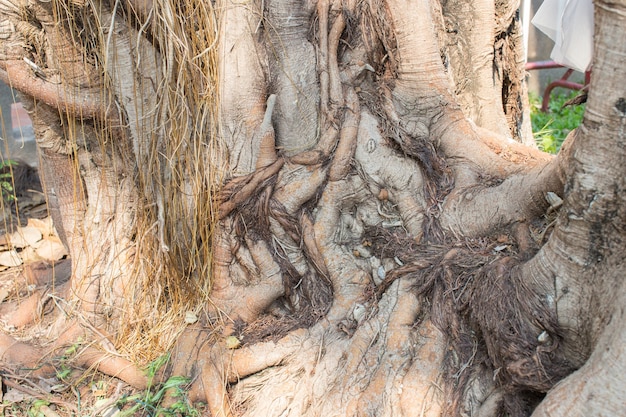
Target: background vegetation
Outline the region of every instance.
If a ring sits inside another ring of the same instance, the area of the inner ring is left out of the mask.
[[[585,108],[585,104],[564,107],[564,104],[578,95],[579,91],[572,91],[568,93],[553,94],[550,101],[548,112],[541,112],[541,106],[542,98],[535,94],[530,93],[531,119],[533,132],[539,148],[546,152],[553,154],[557,153],[567,135],[570,131],[579,126],[582,120]]]

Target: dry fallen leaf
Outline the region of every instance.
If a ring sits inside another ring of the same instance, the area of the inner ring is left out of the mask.
[[[225,338],[225,343],[227,348],[230,349],[236,349],[240,347],[241,343],[239,339],[235,336],[232,336],[232,335]]]
[[[9,291],[5,288],[1,288],[0,291],[0,303],[1,303],[8,297],[9,293]]]
[[[27,227],[22,227],[18,229],[17,233],[25,240],[28,245],[33,246],[42,239],[42,232],[38,228],[30,226],[25,226]]]
[[[55,231],[53,223],[52,218],[49,216],[43,219],[38,219],[32,218],[28,219],[28,225],[39,229],[44,237],[55,235]]]
[[[23,248],[28,246],[32,246],[42,239],[42,234],[40,230],[35,227],[28,226],[24,227],[18,227],[16,231],[10,234],[6,234],[0,238],[0,245],[5,245],[14,248]]]
[[[5,251],[0,253],[0,264],[9,267],[13,267],[21,265],[23,262],[21,258],[18,253],[14,250]]]
[[[67,252],[65,247],[57,237],[51,236],[41,241],[38,245],[36,249],[36,254],[42,258],[49,261],[55,261],[60,259],[67,255]]]
[[[33,247],[28,246],[30,247],[25,247],[19,254],[23,262],[26,264],[34,262],[41,261],[41,257],[36,253],[36,249]],[[40,244],[38,241],[38,245]]]

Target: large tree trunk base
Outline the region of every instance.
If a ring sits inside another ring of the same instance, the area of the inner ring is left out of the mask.
[[[511,235],[422,246],[401,227],[367,226],[360,231],[358,249],[351,251],[324,238],[333,235],[321,222],[315,230],[305,214],[299,225],[317,238],[307,252],[320,259],[338,252],[323,245],[329,243],[339,248],[343,263],[322,261],[329,269],[322,272],[333,279],[334,296],[312,326],[311,319],[276,302],[284,296],[281,279],[215,287],[208,319],[181,332],[172,354],[170,365],[148,378],[143,370],[116,353],[109,336],[76,311],[74,320],[65,317],[62,309],[49,310],[46,318],[50,330],[61,336],[44,350],[8,339],[4,340],[6,362],[32,369],[42,363],[57,363],[69,346],[76,346],[77,353],[70,359],[73,366],[91,369],[113,376],[140,390],[165,381],[170,376],[191,376],[188,398],[193,401],[206,401],[213,416],[291,415],[408,415],[431,415],[467,413],[491,416],[506,411],[516,416],[528,413],[554,383],[573,368],[554,355],[560,335],[553,311],[539,299],[550,290],[536,282],[527,287],[515,271],[520,262],[518,252],[529,258],[536,249],[527,227],[514,226]],[[216,239],[218,265],[259,268],[263,276],[271,277],[276,257],[268,253],[269,241],[235,238],[248,230],[234,225],[234,235]],[[350,179],[331,183],[322,198],[327,204],[318,216],[343,205],[345,192],[361,182]],[[30,324],[33,305],[42,304],[43,291],[25,300],[8,319],[12,323]],[[274,187],[268,176],[254,186],[255,193],[243,193],[238,209],[257,206],[252,202],[266,194],[260,183]],[[364,255],[383,260],[367,280],[359,268],[345,269],[349,264],[363,262]],[[363,201],[364,190],[351,194],[349,202]],[[38,372],[54,376],[54,366],[46,365]],[[175,391],[169,393],[162,406],[173,404]],[[281,211],[287,228],[292,224],[288,214]],[[17,352],[24,350],[28,354],[16,358]],[[243,303],[248,309],[235,308]],[[54,321],[55,313],[63,313]]]
[[[191,377],[185,392],[192,401],[206,401],[211,416],[465,416],[523,416],[566,411],[555,399],[579,394],[591,402],[596,388],[582,385],[581,378],[593,378],[607,392],[622,370],[618,365],[603,374],[596,363],[623,364],[623,350],[605,349],[623,342],[623,286],[611,286],[623,268],[624,192],[622,158],[626,103],[622,93],[605,88],[606,104],[590,93],[591,110],[581,131],[582,138],[553,158],[513,142],[528,131],[527,114],[518,108],[526,100],[516,2],[411,0],[298,2],[294,0],[187,2],[20,2],[0,1],[0,13],[10,20],[0,26],[0,74],[29,94],[35,132],[50,177],[49,200],[56,198],[67,245],[72,255],[72,275],[65,287],[38,290],[19,302],[0,307],[9,328],[0,334],[0,359],[29,377],[50,376],[64,366],[86,367],[130,384],[153,402],[149,411],[176,404],[180,386],[167,383],[178,376]],[[624,75],[624,42],[611,36],[623,32],[623,3],[597,1],[599,18],[608,21],[595,34],[604,41],[593,72]],[[155,358],[171,351],[167,366]]]

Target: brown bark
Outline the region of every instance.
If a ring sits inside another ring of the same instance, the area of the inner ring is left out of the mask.
[[[487,128],[505,137],[511,136],[504,114],[502,99],[502,84],[494,67],[495,50],[494,43],[496,29],[492,23],[496,15],[495,4],[492,0],[472,2],[454,1],[448,1],[443,4],[443,12],[445,17],[446,31],[454,36],[447,45],[451,63],[450,67],[455,73],[456,97],[468,118],[473,119],[478,126]],[[481,27],[486,30],[472,30]]]
[[[40,92],[22,86],[35,100],[31,106],[51,196],[55,193],[72,259],[72,275],[59,319],[51,328],[56,335],[71,326],[57,347],[80,335],[99,342],[83,350],[76,360],[145,390],[148,382],[133,361],[148,361],[175,345],[172,365],[158,375],[185,374],[193,378],[189,394],[195,400],[205,399],[212,415],[298,416],[329,415],[529,415],[547,391],[537,415],[564,415],[563,397],[574,403],[566,412],[586,410],[583,400],[602,410],[594,398],[623,394],[617,379],[623,367],[623,286],[620,281],[623,223],[623,131],[626,103],[620,91],[602,83],[611,77],[624,81],[623,4],[599,2],[598,50],[585,125],[554,158],[507,139],[523,137],[524,114],[512,108],[524,91],[513,7],[502,2],[423,1],[315,2],[272,1],[244,3],[229,0],[214,10],[205,2],[99,2],[93,10],[81,9],[90,26],[74,27],[72,20],[52,20],[46,5],[35,5],[30,17],[44,26],[50,49],[64,54],[38,57],[48,70],[64,71],[63,85],[77,87],[87,101],[74,102],[42,81]],[[1,359],[17,363],[38,361],[44,352],[28,346],[26,362],[16,357],[15,340],[3,333],[0,342]],[[95,116],[102,104],[90,95],[93,86],[116,107],[117,120]],[[546,218],[559,207],[545,200],[549,192],[565,197],[552,233]],[[102,66],[73,70],[77,59],[89,50]],[[79,28],[95,47],[70,40]],[[619,399],[611,398],[605,410],[619,409]],[[89,109],[90,119],[74,116]],[[27,42],[24,32],[10,35]],[[183,316],[199,322],[188,327]],[[598,383],[586,387],[582,377]]]
[[[622,240],[626,217],[623,208],[624,183],[623,179],[624,141],[623,127],[626,119],[626,108],[623,91],[615,88],[612,80],[626,78],[626,73],[619,57],[626,52],[623,42],[626,4],[622,2],[599,2],[595,9],[597,31],[595,41],[594,75],[591,83],[587,111],[573,150],[573,158],[568,174],[568,193],[555,230],[547,244],[528,266],[528,273],[552,280],[554,287],[553,296],[562,326],[566,331],[564,342],[567,355],[583,366],[551,391],[534,415],[616,415],[624,410],[624,385],[615,379],[624,367],[623,330],[623,280],[619,271],[623,270]]]
[[[79,96],[63,87],[62,84],[49,82],[34,75],[32,70],[24,61],[4,61],[0,67],[0,79],[12,87],[55,108],[65,111],[77,117],[107,119],[113,122],[119,121],[119,115],[108,103],[103,102],[100,88],[82,89]]]

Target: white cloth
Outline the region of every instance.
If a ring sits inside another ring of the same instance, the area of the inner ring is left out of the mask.
[[[551,53],[551,59],[564,66],[583,72],[590,68],[593,52],[593,38],[594,28],[592,0],[545,0],[540,7],[532,20],[533,25],[543,32],[554,41],[555,45]]]

